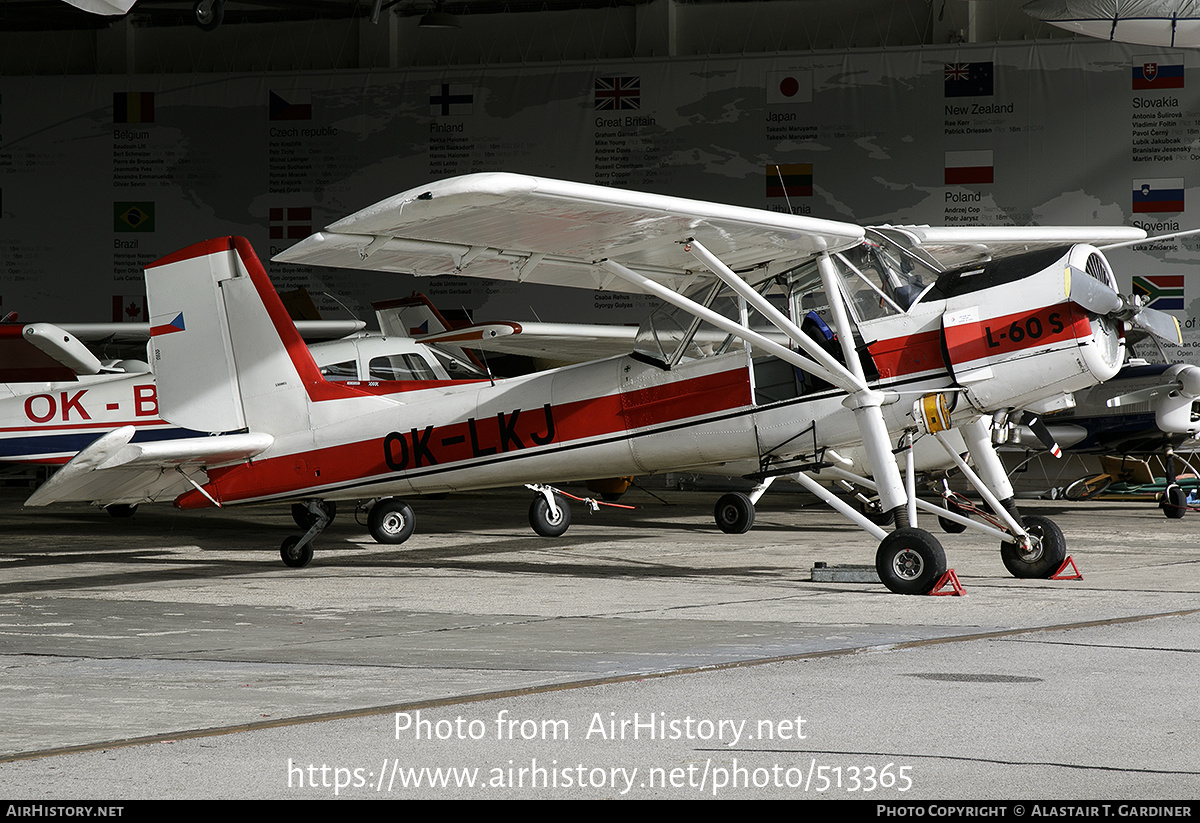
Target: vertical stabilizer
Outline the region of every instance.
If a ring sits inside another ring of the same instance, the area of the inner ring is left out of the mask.
[[[201,431],[228,432],[246,429],[273,434],[309,428],[308,403],[329,389],[247,240],[227,236],[194,245],[147,266],[146,275],[152,339],[151,354],[156,375],[160,416],[173,424]]]

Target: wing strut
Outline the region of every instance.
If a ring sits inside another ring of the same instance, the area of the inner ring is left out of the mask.
[[[855,351],[853,359],[848,358],[847,363],[853,363],[856,373],[850,371],[820,347],[786,316],[780,312],[701,243],[693,238],[683,246],[758,311],[778,329],[793,341],[807,354],[815,359],[828,371],[838,375],[840,379],[832,382],[849,392],[869,390],[865,381]],[[843,324],[842,317],[835,317],[840,328],[849,328]],[[843,334],[838,337],[849,337],[852,341],[852,335]],[[840,301],[830,301],[840,306]]]
[[[905,485],[891,451],[891,438],[880,406],[897,398],[871,388],[865,381],[858,354],[853,347],[853,331],[832,264],[825,252],[819,262],[835,317],[847,362],[853,364],[854,372],[848,370],[822,350],[789,320],[771,307],[764,311],[765,300],[746,284],[744,280],[693,238],[689,238],[684,246],[707,265],[745,300],[761,311],[781,331],[821,362],[812,360],[753,331],[746,326],[718,314],[610,259],[599,262],[605,269],[674,305],[753,345],[758,348],[831,383],[848,392],[844,404],[853,411],[874,474],[885,511],[904,510],[907,500]]]
[[[842,376],[838,375],[799,353],[779,344],[739,323],[707,308],[611,259],[600,261],[602,267],[625,280],[677,307],[682,309],[726,332],[746,341],[752,345],[849,392],[854,392],[858,388],[853,385],[848,386]]]

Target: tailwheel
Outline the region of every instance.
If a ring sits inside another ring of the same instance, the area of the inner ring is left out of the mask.
[[[554,499],[557,512],[552,511],[550,505],[545,496],[539,493],[532,502],[529,511],[529,521],[532,528],[538,535],[548,537],[558,537],[565,533],[570,526],[571,518],[570,510],[566,501],[556,494]]]
[[[415,531],[415,515],[411,507],[402,500],[394,498],[386,498],[378,501],[371,508],[368,514],[368,529],[373,538],[378,542],[384,544],[400,544],[406,541]]]
[[[1018,543],[1006,542],[1001,544],[1001,558],[1007,570],[1016,578],[1050,578],[1061,567],[1066,557],[1065,538],[1060,528],[1048,518],[1036,515],[1028,515],[1021,518],[1023,526],[1031,538],[1030,546],[1026,547]]]
[[[890,533],[881,541],[876,558],[876,569],[881,581],[890,591],[900,594],[925,594],[932,590],[946,570],[946,562],[943,549],[937,539],[930,533],[918,528],[901,528]]]
[[[1170,519],[1178,519],[1183,517],[1187,510],[1187,494],[1180,486],[1173,484],[1168,486],[1160,502],[1160,506],[1165,516]]]
[[[284,539],[280,552],[283,563],[287,566],[293,568],[301,568],[305,566],[312,560],[314,553],[311,541],[305,543],[301,546],[302,537],[293,535]]]
[[[720,530],[728,534],[742,534],[747,532],[752,528],[755,518],[755,507],[747,495],[740,493],[728,493],[719,498],[714,509],[714,516],[716,523]]]

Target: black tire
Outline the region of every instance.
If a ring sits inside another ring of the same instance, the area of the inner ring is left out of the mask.
[[[302,503],[296,503],[291,506],[291,516],[298,527],[305,530],[311,528],[315,521],[306,504]],[[331,524],[335,518],[337,511],[336,504],[331,501],[320,501],[328,516],[328,520],[327,525]]]
[[[1067,500],[1078,501],[1091,499],[1103,493],[1112,483],[1112,478],[1106,475],[1086,476],[1078,479],[1066,487],[1063,495]]]
[[[280,552],[283,563],[287,566],[293,568],[303,568],[313,559],[314,551],[311,542],[298,550],[297,546],[301,540],[300,536],[293,535],[284,539]]]
[[[1049,518],[1036,515],[1028,515],[1021,518],[1022,524],[1027,532],[1039,539],[1037,547],[1030,552],[1025,553],[1021,551],[1019,544],[1007,542],[1001,544],[1001,558],[1007,570],[1015,577],[1023,579],[1045,579],[1055,574],[1066,559],[1066,543],[1061,529]]]
[[[1187,494],[1180,486],[1172,484],[1168,486],[1160,502],[1160,506],[1165,516],[1170,519],[1181,519],[1187,511]]]
[[[752,528],[755,520],[755,507],[747,495],[740,493],[727,493],[718,499],[714,508],[714,517],[716,524],[721,531],[728,534],[744,534]]]
[[[193,5],[193,12],[196,25],[203,31],[212,31],[218,28],[223,20],[224,0],[198,0]]]
[[[529,521],[532,528],[538,535],[546,537],[559,537],[567,531],[571,522],[571,516],[570,509],[565,500],[556,495],[555,500],[559,513],[556,519],[552,514],[549,504],[543,495],[538,494],[531,503],[529,511]]]
[[[968,526],[939,516],[938,521],[939,525],[943,532],[950,534],[958,534],[964,532]],[[941,498],[941,506],[949,511],[965,516],[964,512],[945,498]]]
[[[933,535],[921,529],[913,528],[902,528],[890,533],[881,541],[876,558],[876,569],[881,581],[890,591],[900,594],[928,594],[947,569],[943,548]]]
[[[128,518],[133,516],[138,508],[138,504],[112,504],[105,507],[105,509],[110,516],[116,518]]]
[[[405,501],[395,498],[385,498],[373,505],[368,514],[368,530],[377,543],[394,545],[404,543],[415,531],[415,515],[411,507]]]

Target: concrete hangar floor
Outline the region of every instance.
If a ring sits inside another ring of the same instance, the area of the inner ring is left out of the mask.
[[[150,505],[123,521],[83,507],[22,511],[23,492],[0,492],[0,787],[6,796],[33,800],[175,798],[533,797],[960,799],[1194,798],[1200,767],[1200,718],[1193,707],[1200,674],[1200,517],[1166,520],[1155,506],[1135,503],[1027,502],[1026,511],[1051,516],[1062,526],[1083,580],[1017,580],[1007,575],[992,540],[968,534],[941,536],[966,597],[903,597],[877,584],[810,582],[813,563],[872,563],[874,542],[804,495],[774,491],[762,499],[753,531],[727,536],[712,526],[712,492],[658,493],[663,501],[635,489],[625,498],[637,511],[576,512],[571,530],[559,540],[536,537],[525,520],[530,493],[505,491],[418,502],[416,536],[400,547],[377,546],[344,510],[324,534],[312,565],[296,571],[279,563],[278,543],[295,528],[285,507],[185,513]]]

